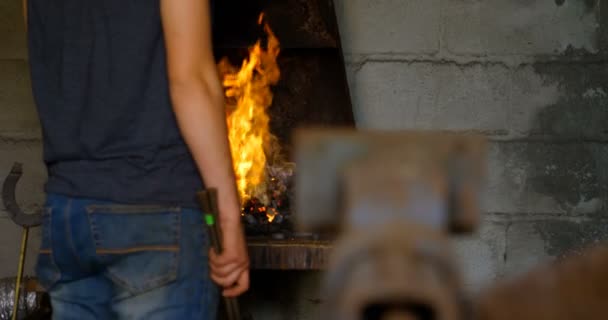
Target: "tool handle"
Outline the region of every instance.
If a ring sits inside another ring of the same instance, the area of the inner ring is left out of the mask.
[[[203,191],[197,193],[197,199],[201,208],[203,211],[205,223],[207,227],[209,238],[212,246],[217,254],[221,254],[223,250],[221,242],[221,230],[218,224],[219,209],[217,201],[217,190],[210,188],[209,190]],[[224,301],[228,318],[230,320],[241,320],[241,317],[237,298],[226,298],[225,296]]]
[[[23,229],[19,260],[18,268],[18,272],[15,285],[14,296],[13,308],[11,320],[17,320],[18,318],[19,306],[21,294],[21,290],[23,278],[24,269],[27,246],[28,241],[29,227]]]
[[[197,193],[197,199],[202,210],[204,215],[204,221],[207,228],[210,241],[212,246],[216,252],[216,253],[221,254],[223,250],[221,242],[221,238],[220,231],[217,221],[218,221],[218,214],[219,212],[217,204],[217,191],[214,189],[211,189]]]

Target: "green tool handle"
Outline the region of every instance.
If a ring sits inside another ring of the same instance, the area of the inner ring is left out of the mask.
[[[205,223],[207,227],[211,245],[218,254],[221,254],[223,250],[221,242],[221,231],[217,223],[218,219],[219,209],[217,203],[217,191],[214,189],[209,189],[209,190],[198,193],[198,200],[202,207],[205,220]]]
[[[212,188],[197,193],[197,199],[204,215],[205,224],[206,224],[211,245],[217,254],[221,254],[223,250],[221,242],[221,230],[218,224],[219,209],[217,201],[217,190]],[[232,298],[224,297],[224,302],[226,309],[228,320],[241,320],[240,309],[236,298]]]

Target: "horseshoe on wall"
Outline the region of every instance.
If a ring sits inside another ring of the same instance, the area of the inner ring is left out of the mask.
[[[34,227],[40,225],[42,221],[42,216],[41,211],[34,213],[24,213],[16,201],[16,186],[23,173],[23,165],[20,163],[14,163],[10,172],[4,181],[2,188],[2,200],[10,218],[17,224],[25,228]]]

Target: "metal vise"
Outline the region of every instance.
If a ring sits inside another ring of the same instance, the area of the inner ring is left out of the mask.
[[[468,232],[474,230],[479,220],[478,197],[484,171],[485,140],[480,136],[440,133],[394,132],[358,132],[350,130],[300,130],[295,135],[297,172],[296,181],[296,217],[300,228],[317,231],[330,230],[341,235],[336,243],[324,287],[325,310],[324,319],[341,320],[374,319],[428,319],[455,320],[464,318],[459,273],[453,262],[448,241],[449,234]]]

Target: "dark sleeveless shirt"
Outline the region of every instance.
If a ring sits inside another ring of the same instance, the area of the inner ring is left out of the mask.
[[[49,175],[46,191],[51,193],[113,201],[121,203],[163,204],[195,207],[194,193],[203,186],[199,173],[178,129],[170,101],[159,0],[29,0],[28,9],[29,57],[33,91],[43,131],[44,157]]]

